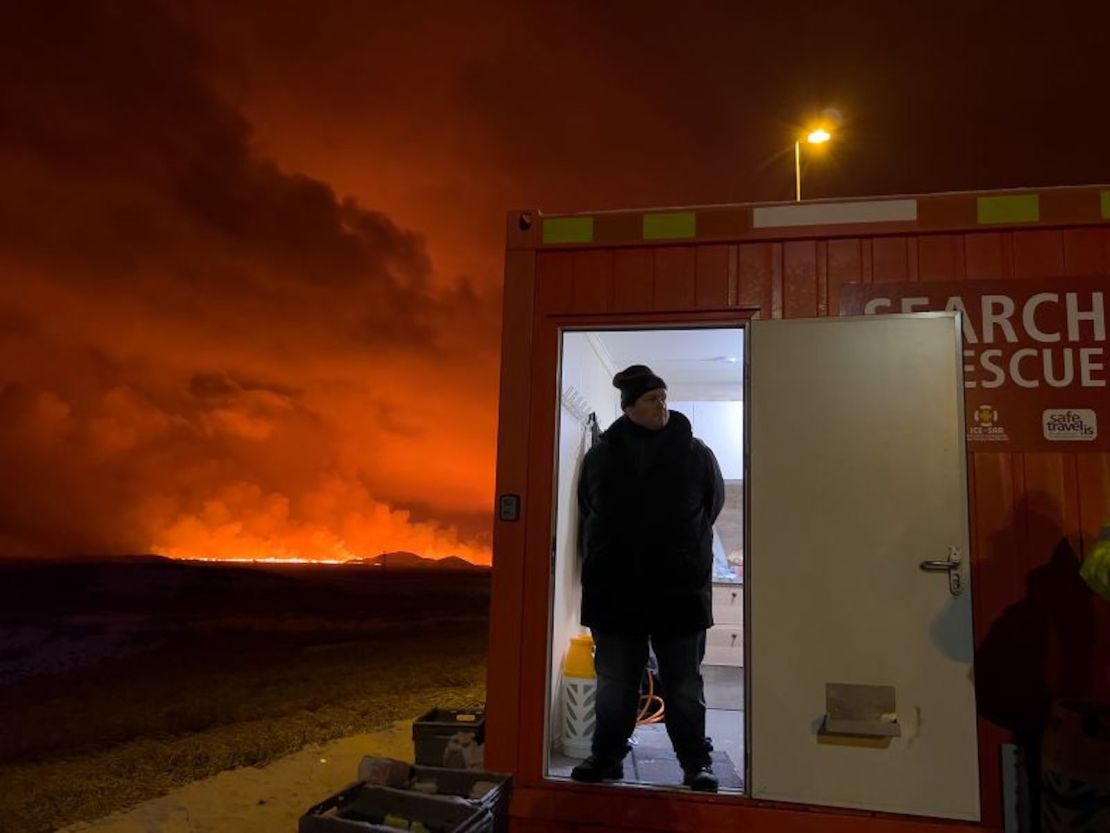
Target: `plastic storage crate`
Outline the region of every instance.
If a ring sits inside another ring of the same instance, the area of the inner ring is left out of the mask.
[[[480,769],[482,761],[481,747],[484,743],[484,712],[475,710],[452,710],[435,708],[413,722],[414,759],[417,765],[466,769]]]
[[[311,808],[300,818],[298,833],[393,833],[407,830],[426,831],[430,833],[491,833],[494,824],[491,810],[479,803],[448,796],[435,796],[356,782]]]
[[[411,768],[408,782],[404,789],[419,794],[463,798],[477,806],[487,809],[492,814],[495,833],[505,833],[508,829],[508,810],[512,787],[511,775],[475,770],[466,770],[438,767],[427,767],[418,765]],[[365,782],[367,768],[360,765],[359,778]]]

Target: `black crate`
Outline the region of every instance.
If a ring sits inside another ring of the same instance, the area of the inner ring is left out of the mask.
[[[493,819],[490,809],[478,803],[447,797],[422,795],[418,793],[356,782],[308,810],[299,820],[298,833],[394,833],[398,828],[385,825],[387,817],[397,817],[420,823],[431,833],[492,833]]]
[[[485,729],[484,712],[476,710],[452,710],[435,708],[413,722],[414,759],[416,764],[424,766],[462,768],[456,766],[449,753],[452,739],[467,741],[481,746],[484,742]]]
[[[488,810],[493,816],[493,828],[496,833],[508,833],[508,811],[512,787],[511,775],[475,770],[465,770],[417,765],[413,769],[413,778],[408,788],[413,791],[421,791],[424,785],[435,784],[435,795],[462,797]],[[492,788],[477,797],[474,793],[475,786],[483,783],[492,784]]]

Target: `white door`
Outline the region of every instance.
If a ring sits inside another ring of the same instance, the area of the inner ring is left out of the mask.
[[[927,314],[752,322],[749,333],[750,538],[745,568],[749,603],[749,784],[753,797],[965,820],[980,819],[970,582],[967,562],[969,542],[959,323],[955,314]],[[951,553],[959,568],[944,569]]]

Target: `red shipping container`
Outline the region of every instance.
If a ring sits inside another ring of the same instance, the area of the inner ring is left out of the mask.
[[[1000,745],[1041,725],[1055,696],[1110,699],[1110,606],[1075,583],[1067,570],[1094,542],[1110,509],[1110,367],[1104,355],[1105,326],[1101,311],[1110,290],[1110,186],[759,205],[724,206],[552,216],[535,211],[512,212],[508,217],[497,485],[501,514],[495,523],[487,714],[487,767],[513,773],[517,785],[511,812],[513,830],[771,830],[814,831],[1002,829]],[[586,786],[545,777],[549,618],[560,331],[563,327],[744,326],[748,321],[947,310],[963,317],[971,576],[977,673],[980,825],[787,804],[739,796]]]

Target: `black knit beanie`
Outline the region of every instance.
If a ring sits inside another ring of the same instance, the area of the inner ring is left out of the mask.
[[[644,365],[632,365],[617,373],[613,379],[613,385],[621,391],[621,409],[627,408],[631,406],[646,392],[660,388],[666,389],[666,384],[663,379],[655,375],[650,368]]]

